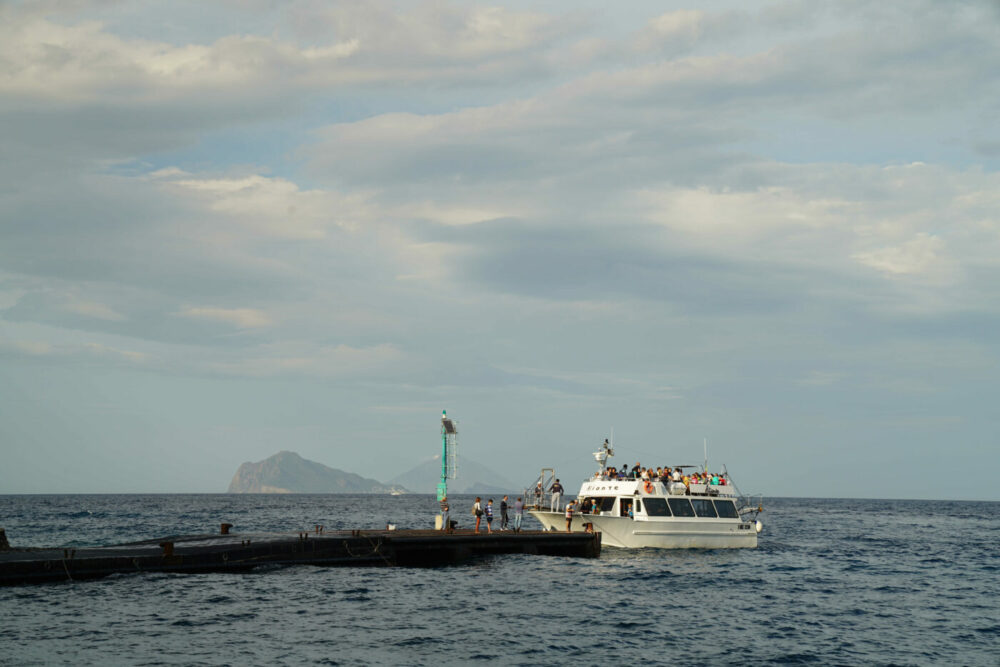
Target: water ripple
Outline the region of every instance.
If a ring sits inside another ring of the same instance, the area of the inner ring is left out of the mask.
[[[608,548],[598,560],[504,556],[439,569],[264,567],[242,574],[124,573],[103,580],[0,589],[0,638],[9,664],[365,664],[449,665],[482,662],[519,665],[558,664],[602,665],[611,662],[776,665],[812,664],[995,665],[1000,643],[1000,555],[995,545],[1000,528],[996,503],[782,499],[771,501],[760,549],[727,551],[631,552]],[[387,521],[417,527],[431,522],[436,504],[431,496],[0,496],[0,516],[11,542],[19,546],[73,546],[117,543],[217,530],[220,522],[234,523],[236,532],[384,526]]]

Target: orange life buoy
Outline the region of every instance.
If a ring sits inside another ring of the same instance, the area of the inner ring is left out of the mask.
[[[651,482],[647,480],[644,485],[645,492],[650,494],[653,493],[653,486]]]

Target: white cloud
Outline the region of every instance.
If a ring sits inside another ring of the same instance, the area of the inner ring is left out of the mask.
[[[687,49],[694,45],[703,32],[705,17],[705,12],[697,10],[676,10],[653,18],[649,20],[645,29],[638,34],[635,41],[637,46],[641,49],[663,48],[668,49]]]
[[[180,93],[194,94],[259,85],[275,79],[282,68],[295,72],[306,72],[317,67],[330,67],[358,50],[357,42],[336,43],[320,48],[303,49],[264,37],[248,36],[229,36],[207,45],[181,45],[124,38],[106,31],[101,23],[87,22],[71,25],[62,25],[38,16],[18,17],[13,10],[8,10],[0,32],[0,90],[12,103],[16,97],[62,102],[96,102],[109,95],[125,100],[164,100]]]
[[[37,102],[69,104],[102,104],[113,98],[120,103],[162,103],[199,98],[216,100],[235,95],[234,103],[249,98],[271,98],[291,90],[308,93],[320,88],[379,82],[406,83],[434,77],[494,79],[505,78],[524,67],[523,56],[559,37],[568,24],[545,15],[487,7],[459,8],[428,4],[402,16],[388,7],[366,4],[288,13],[314,24],[299,31],[322,37],[301,44],[269,35],[231,34],[209,41],[182,44],[130,37],[114,31],[101,21],[58,21],[40,8],[5,6],[0,11],[0,93],[12,108]]]
[[[38,340],[8,340],[0,339],[0,350],[18,356],[49,358],[63,362],[82,361],[93,362],[122,363],[132,365],[145,363],[151,358],[144,353],[91,341],[83,342],[54,342]]]
[[[345,196],[329,190],[302,190],[294,183],[286,179],[253,174],[242,176],[217,178],[188,174],[175,168],[154,171],[149,177],[166,190],[186,196],[191,202],[199,205],[231,222],[235,233],[245,235],[247,231],[277,238],[298,239],[322,239],[330,228],[353,229],[374,217],[365,192],[357,192]]]
[[[92,318],[111,321],[122,321],[126,319],[125,316],[117,312],[112,308],[105,304],[91,301],[70,301],[63,306],[66,311]]]
[[[945,250],[943,241],[939,238],[922,232],[914,238],[898,246],[882,248],[866,252],[855,253],[852,257],[859,262],[888,274],[899,275],[925,274],[941,264],[941,253]]]
[[[258,309],[242,308],[194,307],[188,307],[176,314],[184,317],[225,323],[242,328],[258,328],[273,325],[271,318],[264,312]]]

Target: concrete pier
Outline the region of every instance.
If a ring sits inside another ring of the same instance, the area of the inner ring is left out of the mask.
[[[544,532],[538,531],[479,533],[460,530],[449,533],[430,530],[378,530],[324,531],[319,526],[315,531],[292,533],[236,533],[176,536],[120,545],[100,547],[10,549],[0,552],[0,585],[9,585],[96,578],[116,573],[141,572],[241,572],[261,565],[380,566],[406,566],[429,567],[452,564],[476,557],[503,554],[533,554],[555,556],[595,558],[600,555],[601,534]]]

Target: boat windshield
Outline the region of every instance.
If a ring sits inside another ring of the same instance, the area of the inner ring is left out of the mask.
[[[717,500],[714,501],[719,516],[723,518],[739,518],[739,514],[732,500]]]
[[[646,514],[649,516],[672,516],[665,498],[651,497],[646,497],[644,503]]]
[[[687,498],[681,498],[673,497],[668,499],[669,506],[674,516],[681,517],[694,517],[695,513],[690,502]]]

